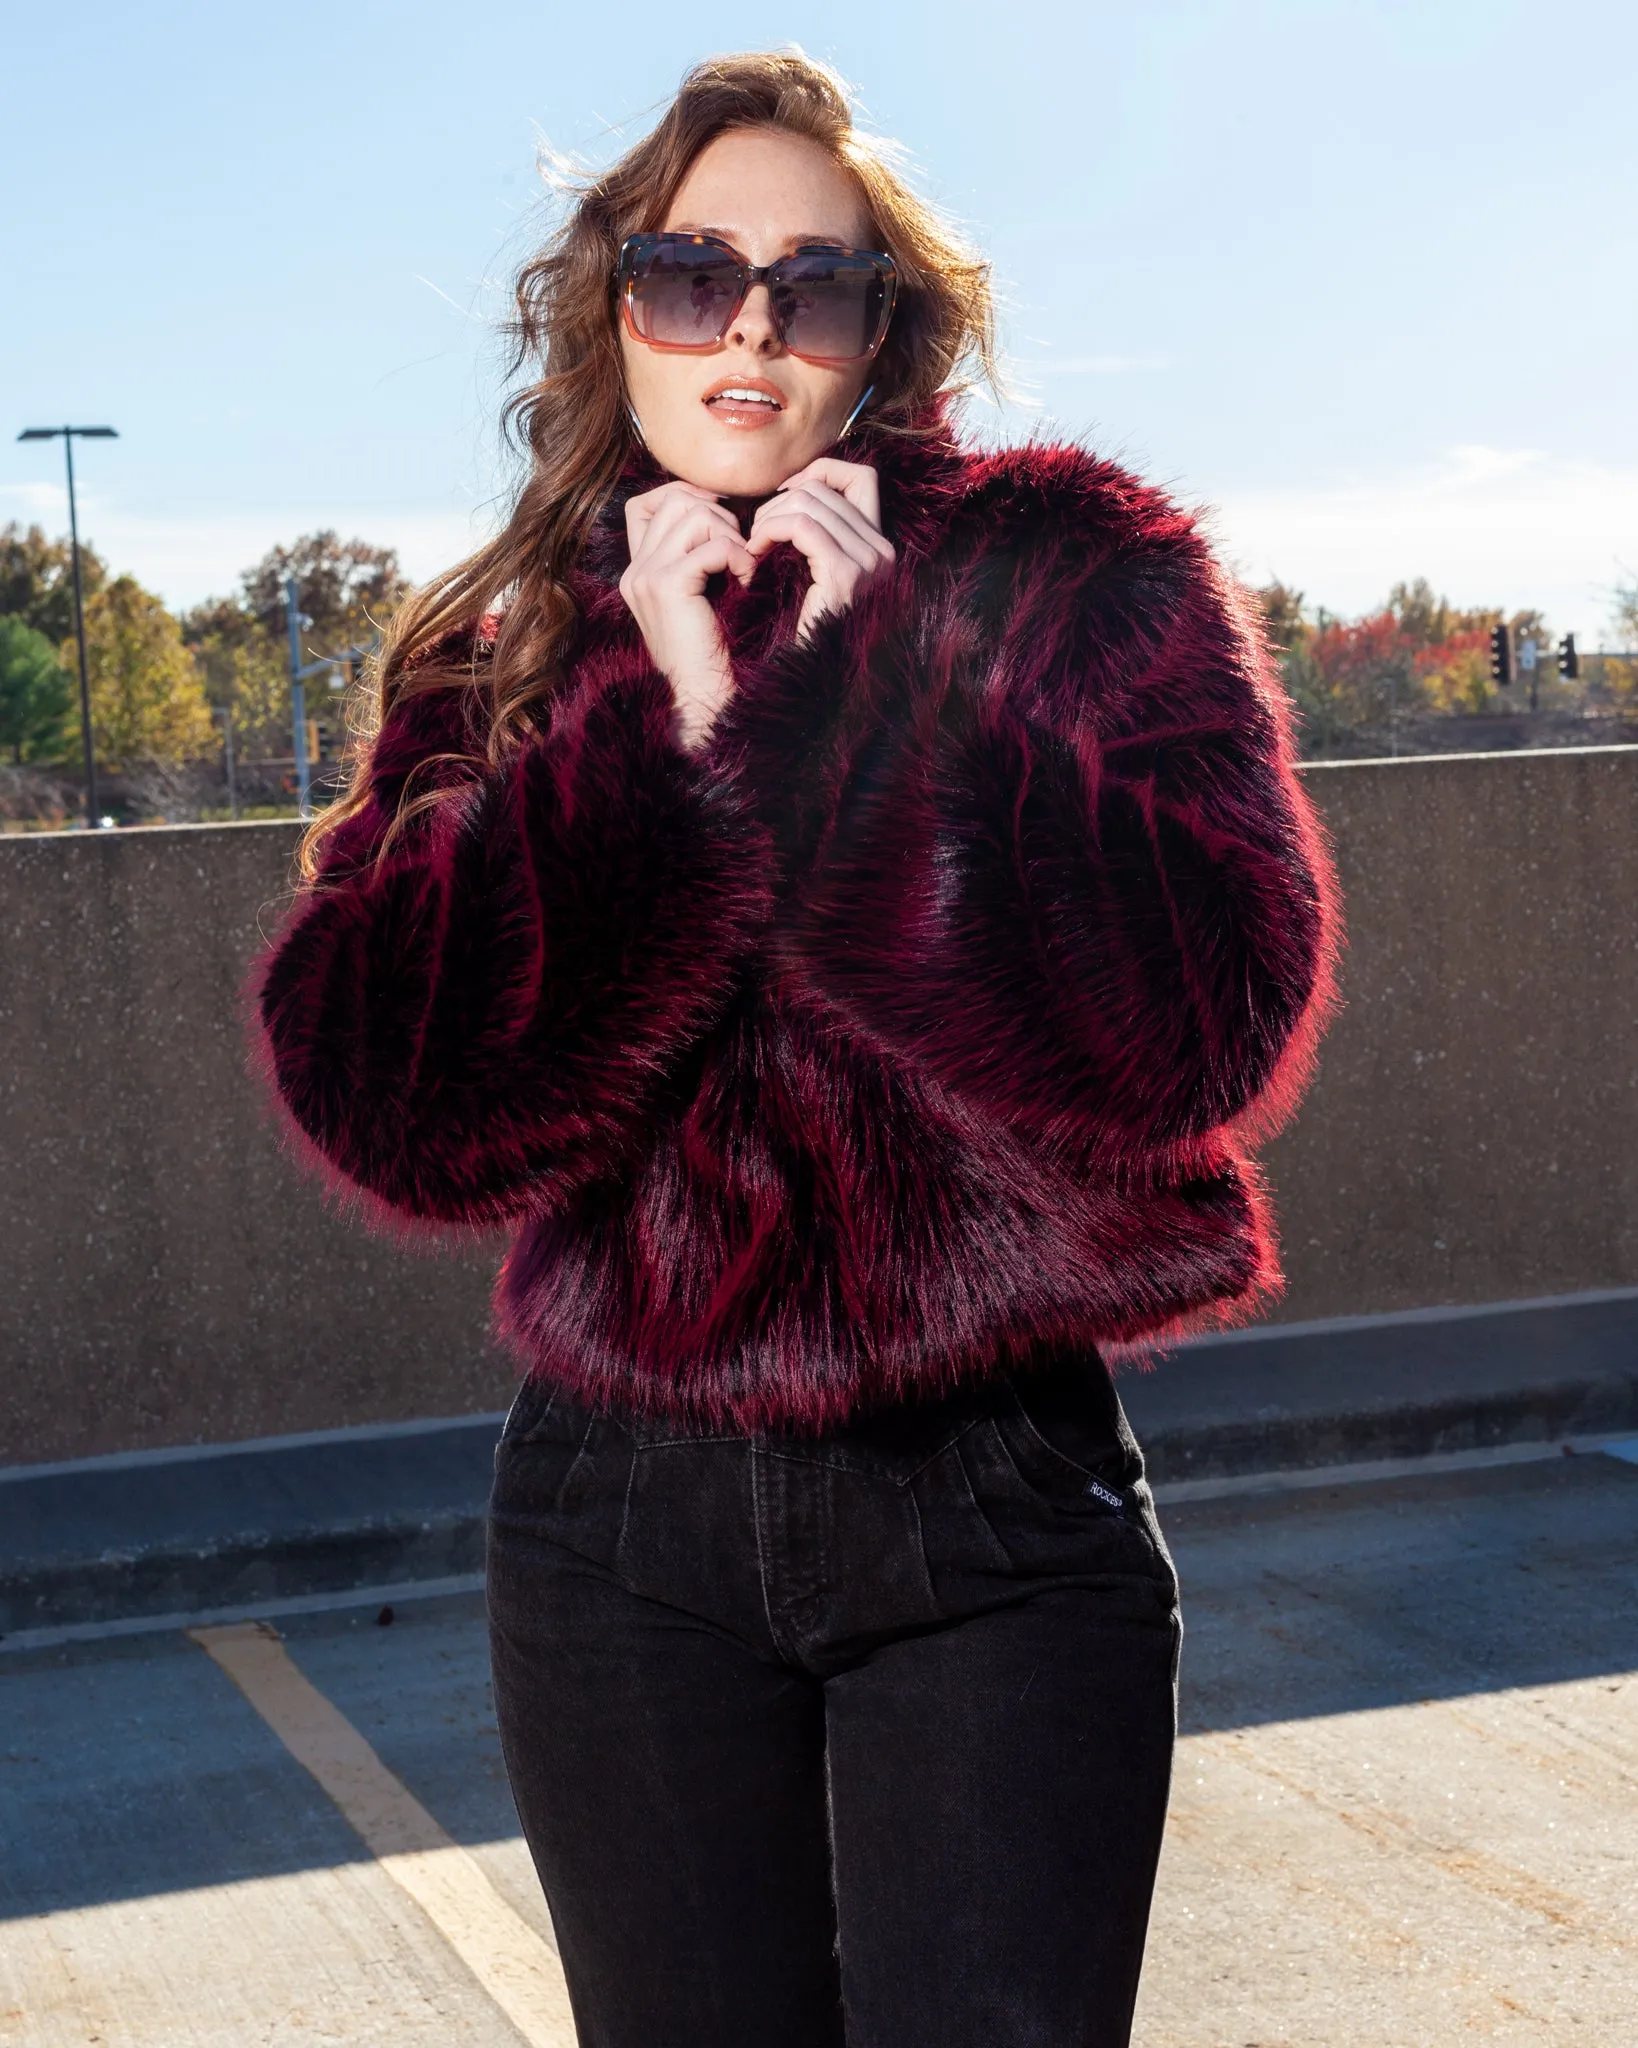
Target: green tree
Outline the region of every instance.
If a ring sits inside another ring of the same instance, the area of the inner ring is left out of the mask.
[[[242,575],[237,596],[206,601],[182,617],[182,636],[199,664],[210,703],[219,710],[231,708],[237,742],[244,757],[287,757],[291,749],[288,627],[285,604],[285,579],[295,577],[302,613],[313,622],[301,631],[304,661],[372,645],[408,588],[394,550],[355,538],[344,542],[330,529],[275,547]],[[309,682],[306,704],[332,748],[344,739],[346,708],[339,698]]]
[[[1316,641],[1331,621],[1322,609],[1316,624],[1308,618],[1303,592],[1277,581],[1252,593],[1260,606],[1269,641],[1278,658],[1284,683],[1296,709],[1301,746],[1306,753],[1327,752],[1341,743],[1351,728],[1348,706],[1315,657]]]
[[[71,544],[67,536],[51,541],[37,524],[26,529],[13,522],[0,529],[0,614],[16,615],[55,647],[74,632]],[[89,601],[107,581],[106,566],[83,541],[80,550],[83,594]]]
[[[72,696],[69,679],[51,641],[28,624],[24,616],[0,614],[0,747],[10,748],[14,764],[54,757],[60,750]]]
[[[194,608],[181,621],[182,636],[197,664],[207,699],[216,710],[232,713],[236,747],[243,759],[287,756],[291,747],[291,712],[287,646],[283,633],[271,634],[257,617],[232,599],[215,599]]]
[[[112,768],[142,761],[174,762],[203,757],[215,752],[216,736],[198,665],[182,639],[178,623],[155,597],[129,576],[120,576],[87,605],[87,640],[92,718],[98,756]],[[72,640],[64,654],[72,658]]]

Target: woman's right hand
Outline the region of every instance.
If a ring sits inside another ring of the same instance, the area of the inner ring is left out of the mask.
[[[671,682],[681,716],[684,744],[690,748],[701,744],[734,686],[732,666],[704,586],[712,573],[727,572],[748,583],[756,563],[733,516],[716,496],[680,479],[632,497],[624,507],[631,560],[618,588],[637,621],[654,664]]]

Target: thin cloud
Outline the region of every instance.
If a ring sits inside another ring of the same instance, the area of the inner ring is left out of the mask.
[[[1259,583],[1277,576],[1338,613],[1355,615],[1381,604],[1393,582],[1422,575],[1458,605],[1540,606],[1556,625],[1596,639],[1605,629],[1620,562],[1638,552],[1638,472],[1552,458],[1539,450],[1463,445],[1412,471],[1268,491],[1223,492],[1212,522],[1242,573]]]
[[[279,510],[226,512],[197,520],[134,517],[82,495],[80,507],[81,534],[118,573],[130,573],[177,611],[209,597],[232,594],[245,570],[272,548],[302,534],[328,529],[397,549],[405,574],[420,582],[472,551],[494,528],[489,511],[399,511],[315,505]],[[66,492],[38,491],[26,509],[12,514],[7,505],[32,487],[0,486],[0,524],[9,516],[36,520],[53,533],[67,530]]]

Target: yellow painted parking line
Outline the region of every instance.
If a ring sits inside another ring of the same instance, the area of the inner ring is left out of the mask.
[[[366,1740],[296,1666],[276,1631],[264,1622],[190,1629],[189,1634],[227,1674],[298,1762],[309,1771],[364,1842],[386,1875],[414,1901],[532,2048],[575,2048],[577,2038],[560,1963],[553,1951],[497,1892],[480,1866],[389,1771]]]

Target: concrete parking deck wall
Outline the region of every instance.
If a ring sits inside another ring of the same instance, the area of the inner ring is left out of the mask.
[[[1295,1124],[1265,1154],[1280,1204],[1289,1286],[1282,1321],[1579,1292],[1638,1283],[1638,747],[1311,766],[1305,773],[1334,836],[1350,931],[1342,1010],[1324,1047],[1317,1085]]]
[[[0,1464],[315,1430],[504,1406],[512,1371],[485,1343],[487,1282],[500,1248],[435,1257],[401,1251],[332,1213],[278,1150],[245,1072],[235,999],[245,959],[279,917],[296,831],[284,824],[5,837],[0,848]],[[1266,1154],[1281,1213],[1291,1287],[1278,1316],[1293,1321],[1638,1285],[1638,748],[1319,765],[1306,771],[1335,837],[1351,932],[1342,1010],[1302,1117]]]

